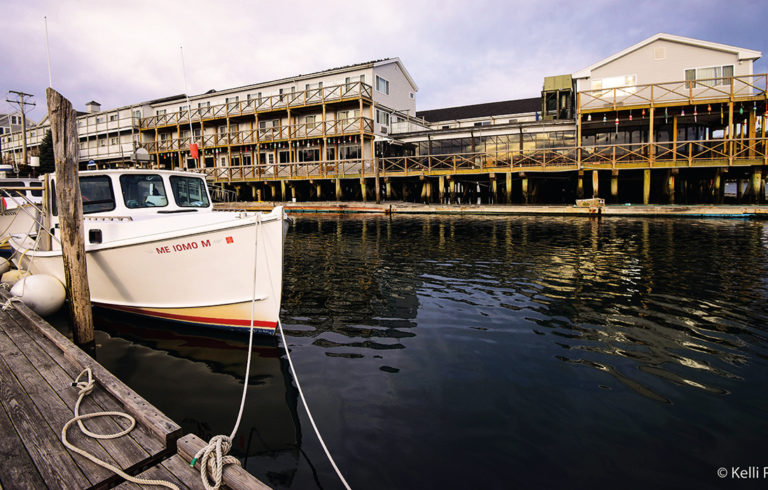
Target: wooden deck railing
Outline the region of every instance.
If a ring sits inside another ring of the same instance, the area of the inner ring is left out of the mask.
[[[343,84],[262,97],[255,97],[247,100],[216,105],[175,111],[139,119],[139,129],[187,124],[191,121],[196,122],[213,119],[247,115],[290,108],[295,108],[354,99],[362,99],[372,100],[372,87],[362,82],[357,81]]]
[[[197,135],[192,142],[189,137],[161,139],[157,141],[142,142],[138,146],[146,149],[150,153],[181,151],[188,151],[190,142],[198,143],[201,149],[231,145],[241,145],[266,144],[294,139],[307,139],[329,137],[352,136],[359,135],[361,131],[368,136],[373,135],[373,120],[365,117],[355,117],[349,119],[292,125],[274,126],[257,129],[250,129],[225,133],[206,134],[201,137]]]
[[[704,104],[715,101],[744,100],[751,100],[762,97],[766,98],[766,87],[768,83],[768,74],[757,74],[731,77],[723,77],[690,81],[681,81],[579,91],[579,112],[586,112],[604,109],[616,110],[624,107],[660,105],[669,104]]]
[[[392,177],[422,175],[472,174],[515,171],[553,172],[589,169],[630,169],[725,166],[734,165],[768,165],[767,138],[744,138],[667,142],[620,144],[538,149],[509,152],[491,152],[378,158],[374,160],[363,159],[265,164],[246,166],[211,167],[200,169],[214,180],[227,182],[251,180],[266,180],[374,177],[377,164],[381,176]]]

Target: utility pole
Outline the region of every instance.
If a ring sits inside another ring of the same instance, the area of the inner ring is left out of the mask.
[[[35,103],[31,102],[25,102],[25,97],[31,98],[33,95],[18,91],[9,91],[9,94],[16,94],[18,98],[15,100],[5,99],[10,103],[15,104],[18,106],[21,113],[22,133],[22,138],[23,146],[22,151],[23,165],[28,165],[26,125],[25,106],[35,106]],[[19,169],[15,169],[17,174]]]

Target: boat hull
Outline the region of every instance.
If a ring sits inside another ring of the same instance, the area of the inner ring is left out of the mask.
[[[173,321],[231,329],[247,329],[252,325],[260,331],[273,333],[278,320],[282,282],[283,237],[283,212],[280,208],[269,215],[241,215],[219,222],[150,234],[145,234],[146,224],[136,239],[126,238],[110,243],[86,246],[87,273],[92,303],[100,306]],[[10,242],[16,252],[17,264],[35,274],[49,274],[66,283],[61,252],[33,250],[28,238],[26,245],[13,237]],[[130,235],[130,223],[120,223],[121,236]],[[94,226],[109,227],[108,222],[86,226],[86,232]]]

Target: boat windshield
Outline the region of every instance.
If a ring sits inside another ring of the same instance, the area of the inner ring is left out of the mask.
[[[130,174],[130,175],[120,175],[120,183],[125,204],[127,208],[163,207],[168,205],[168,201],[162,178],[159,174]]]
[[[83,212],[85,214],[115,210],[115,201],[111,181],[107,176],[94,176],[92,177],[82,177],[79,179],[80,189],[82,196]]]
[[[175,176],[170,176],[170,182],[175,200],[178,206],[183,207],[209,207],[210,203],[208,196],[205,180],[197,177]]]

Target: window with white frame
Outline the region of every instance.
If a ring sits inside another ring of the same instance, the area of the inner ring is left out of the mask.
[[[158,116],[165,115],[166,113],[166,109],[157,109],[156,111],[156,115]],[[98,120],[97,121],[98,123]]]
[[[305,118],[306,128],[307,126],[307,132],[309,132],[316,129],[319,125],[317,121],[317,116],[315,115],[307,115]]]
[[[390,123],[390,114],[387,112],[377,109],[376,112],[376,122],[379,124],[388,126]]]
[[[390,91],[389,81],[377,75],[376,76],[376,90],[381,93],[388,95]]]
[[[116,114],[110,114],[109,117],[109,121],[112,122],[117,121],[118,119],[118,115]]]
[[[117,145],[118,143],[118,138],[116,137],[111,137],[110,140],[110,145]]]
[[[233,104],[238,102],[239,100],[239,96],[234,96],[236,97],[227,97],[226,100],[226,104]]]
[[[693,88],[697,86],[707,86],[730,85],[730,80],[734,74],[734,65],[717,66],[694,68],[685,70],[685,74],[686,88]]]

